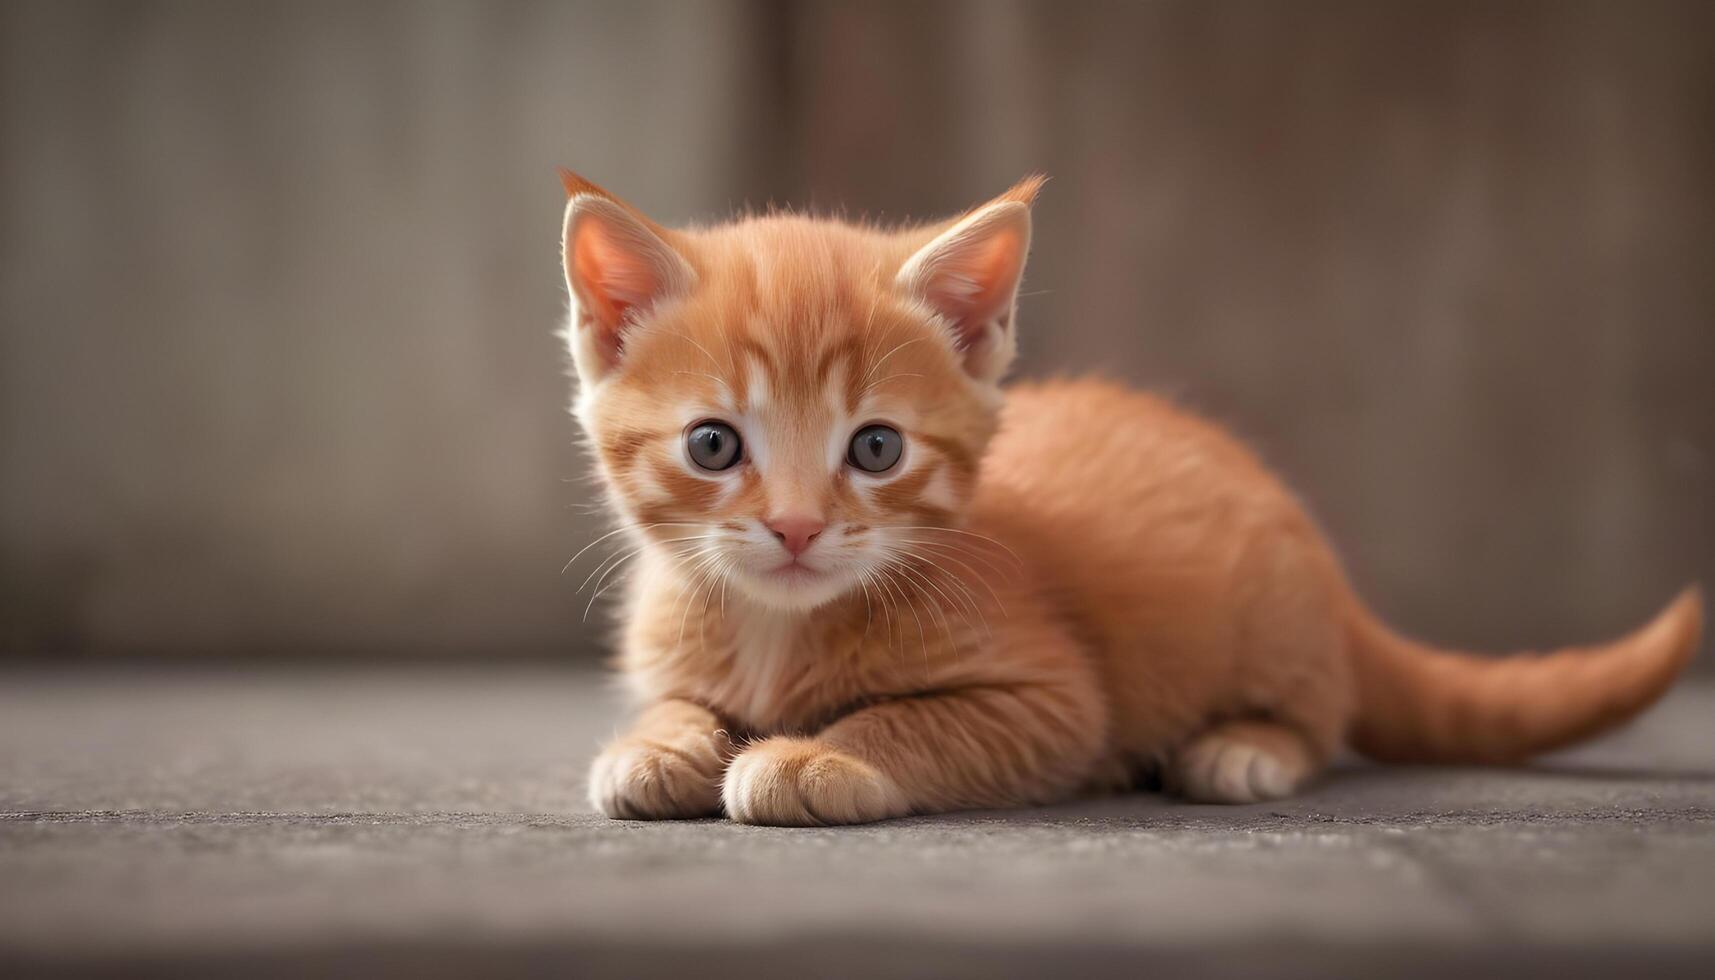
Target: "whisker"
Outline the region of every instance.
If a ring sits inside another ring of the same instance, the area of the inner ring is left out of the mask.
[[[712,539],[720,537],[717,533],[687,537],[667,539],[661,542],[655,542],[663,545],[681,542]],[[595,577],[609,561],[614,558],[611,554],[590,573],[576,591],[581,593],[585,587],[589,585],[590,579]],[[618,559],[620,563],[644,551],[651,545],[647,542],[626,553],[624,557]],[[598,582],[597,589],[601,588]]]
[[[914,344],[926,341],[928,337],[915,337],[907,340],[897,345],[876,361],[872,365],[861,381],[866,382],[885,361],[901,350]]]
[[[1017,561],[1022,565],[1024,561],[1012,549],[1001,542],[991,537],[963,529],[937,526],[882,525],[881,526],[895,530],[910,531],[924,531],[957,534],[969,537],[994,546],[1006,552],[1008,556]]]
[[[970,619],[965,616],[966,606],[981,622],[986,634],[992,636],[992,631],[976,599],[975,593],[956,575],[941,566],[932,559],[901,548],[902,553],[907,554],[945,577],[946,582],[962,595],[963,603],[954,602],[962,618],[970,625]],[[943,597],[955,601],[943,592]],[[942,591],[937,587],[936,591]]]
[[[989,572],[1009,584],[1015,583],[1022,569],[997,566],[985,553],[964,548],[956,544],[916,538],[900,538],[901,542],[932,550],[932,554],[957,562],[987,584],[987,579],[983,574],[963,560],[967,558],[978,562]]]
[[[588,543],[582,548],[562,567],[561,575],[567,570],[585,553],[592,547],[613,536],[627,530],[646,531],[657,527],[670,526],[704,526],[694,522],[653,522],[641,525],[626,523],[605,533]]]
[[[925,678],[925,684],[929,682],[930,670],[927,649],[926,633],[923,628],[921,617],[917,611],[914,603],[904,596],[905,584],[896,580],[890,568],[884,563],[879,569],[887,578],[891,582],[899,588],[901,595],[901,602],[911,614],[918,628],[920,640],[920,649],[924,660]],[[915,586],[911,591],[916,592]]]
[[[683,333],[669,333],[665,336],[672,336],[690,343],[710,359],[717,369],[722,366],[721,362],[701,344],[693,338]],[[725,366],[736,375],[736,365],[732,362],[730,352]]]
[[[947,640],[949,649],[956,650],[958,645],[952,634],[950,623],[944,608],[930,600],[927,605],[932,621],[938,618]],[[923,572],[896,558],[899,563],[899,568],[902,573],[908,575],[925,584],[949,603],[953,601]]]
[[[988,591],[996,606],[1006,615],[1005,605],[992,585],[984,575],[960,556],[973,558],[981,562],[992,571],[1011,582],[1010,576],[975,552],[963,551],[952,546],[935,542],[907,538],[901,540],[926,548],[935,549],[932,554],[957,564],[968,571]]]
[[[705,595],[712,593],[722,558],[719,554],[702,563],[695,586],[685,606],[681,621],[679,645],[682,646],[684,631],[687,625],[688,616],[699,595]],[[705,619],[699,614],[699,636],[701,634]]]
[[[603,587],[599,587],[595,590],[587,604],[582,617],[582,621],[587,623],[588,616],[599,598],[620,582],[626,580],[623,574],[613,579],[611,583]]]
[[[699,650],[706,654],[707,650],[706,635],[706,628],[710,603],[714,597],[715,590],[712,583],[705,594],[701,613],[699,615],[699,627],[698,636]],[[726,571],[734,559],[730,556],[724,555],[715,564],[715,580],[724,584]]]
[[[728,574],[723,577],[721,582],[720,599],[720,613],[724,623],[725,617],[725,601],[728,582],[730,578],[730,567]],[[733,566],[736,567],[736,559],[733,559]]]
[[[647,545],[629,552],[608,568],[597,582],[593,593],[583,614],[582,621],[587,622],[588,616],[597,600],[626,578],[622,574],[606,585],[602,584],[613,572],[626,562],[647,550]],[[670,539],[670,541],[683,541],[702,540],[706,538],[695,537],[682,539]],[[582,592],[582,585],[578,591]],[[587,578],[584,585],[588,584]]]
[[[866,613],[866,620],[863,635],[862,633],[859,640],[866,639],[873,619],[873,610],[871,605],[867,582],[863,581],[863,572],[859,571],[859,583],[865,603]]]
[[[672,372],[676,376],[694,376],[706,378],[715,382],[723,387],[727,391],[728,395],[736,400],[736,394],[727,382],[717,376],[703,372],[686,371],[681,370]]]
[[[897,373],[870,383],[864,386],[859,392],[860,396],[875,387],[890,381],[906,378],[921,378],[926,377],[919,373]]]
[[[690,547],[674,552],[668,565],[668,571],[677,577],[683,577],[686,566],[701,562],[714,553],[715,547],[708,545]],[[679,596],[675,600],[675,609],[678,602],[685,595],[682,585],[679,590]]]
[[[867,337],[872,326],[881,301],[881,295],[879,292],[872,301],[872,306],[866,318],[863,331],[864,335]]]
[[[576,593],[580,593],[590,584],[590,579],[596,577],[597,572],[601,573],[600,579],[596,582],[594,595],[591,600],[592,605],[595,597],[604,591],[602,584],[613,571],[632,558],[640,554],[645,550],[647,546],[642,546],[624,554],[614,561],[612,555],[594,570],[579,587]],[[607,563],[611,560],[612,564]]]
[[[859,573],[860,577],[870,585],[875,587],[878,597],[881,601],[886,619],[888,641],[891,645],[895,640],[895,622],[893,612],[891,596],[883,590],[872,571],[863,568]]]
[[[562,575],[589,549],[615,535],[634,528],[634,525],[623,525],[605,533],[588,543],[569,559],[560,571]],[[646,530],[655,525],[648,525],[637,529]]]
[[[692,574],[696,576],[693,581],[681,618],[681,622],[675,648],[682,649],[685,630],[690,610],[701,590],[702,584],[708,581],[709,569],[720,560],[721,556],[717,550],[711,547],[704,550],[708,553],[697,562]],[[682,588],[680,596],[684,597],[688,594]]]
[[[901,572],[910,576],[913,582],[925,585],[947,602],[953,601],[941,590],[912,562],[906,560],[905,556],[922,561],[909,552],[899,549],[888,556],[887,560],[893,567],[898,568]]]

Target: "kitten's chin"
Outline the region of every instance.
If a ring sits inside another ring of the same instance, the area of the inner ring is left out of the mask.
[[[810,611],[848,594],[857,588],[856,580],[843,573],[831,571],[813,571],[800,567],[784,571],[779,570],[760,573],[746,571],[734,573],[733,582],[756,604],[784,611]]]

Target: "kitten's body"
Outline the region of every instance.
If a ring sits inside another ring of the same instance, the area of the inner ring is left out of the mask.
[[[1095,381],[1016,387],[1001,396],[995,386],[1012,350],[1012,299],[1028,233],[1029,183],[954,224],[887,232],[787,216],[692,233],[658,229],[589,183],[568,178],[568,266],[577,312],[570,334],[582,382],[577,406],[621,515],[639,538],[619,665],[644,707],[637,728],[605,749],[591,774],[592,799],[608,814],[635,817],[728,815],[762,823],[840,823],[959,808],[1049,802],[1084,790],[1120,788],[1147,769],[1193,799],[1241,802],[1284,796],[1314,774],[1344,739],[1381,758],[1515,761],[1628,718],[1664,690],[1697,643],[1701,604],[1688,593],[1642,633],[1597,653],[1486,662],[1427,651],[1391,635],[1361,608],[1314,523],[1249,451],[1215,427],[1151,397]],[[732,421],[745,440],[744,468],[703,472],[682,457],[683,432],[703,417]],[[902,432],[909,456],[881,475],[842,465],[839,453],[853,428],[880,420]],[[781,514],[816,517],[802,571],[778,569]]]

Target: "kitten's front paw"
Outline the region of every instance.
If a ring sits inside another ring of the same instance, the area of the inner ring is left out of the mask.
[[[707,744],[672,744],[625,737],[605,747],[592,764],[589,780],[590,803],[609,817],[621,819],[686,819],[718,815],[720,807],[720,786],[723,757],[713,739]]]
[[[1172,773],[1176,790],[1192,802],[1227,804],[1247,804],[1279,799],[1290,796],[1309,774],[1309,762],[1301,754],[1273,751],[1258,742],[1257,732],[1233,732],[1214,730],[1192,741],[1176,758]]]
[[[743,751],[729,766],[721,790],[726,812],[734,820],[746,823],[788,826],[803,826],[862,823],[905,815],[909,810],[902,791],[889,778],[857,758],[811,740],[770,738]]]

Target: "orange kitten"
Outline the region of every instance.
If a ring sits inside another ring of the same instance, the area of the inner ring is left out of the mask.
[[[1216,427],[1149,396],[1095,380],[999,388],[1015,349],[1015,295],[1028,248],[1036,177],[955,220],[894,231],[796,215],[757,216],[713,228],[665,230],[590,182],[562,173],[569,196],[563,253],[573,308],[567,334],[579,381],[575,405],[618,517],[637,546],[618,664],[643,708],[633,728],[603,749],[591,770],[591,801],[611,817],[728,817],[763,824],[838,824],[957,809],[1038,804],[1127,785],[1148,772],[1191,800],[1238,803],[1285,797],[1313,777],[1343,742],[1382,760],[1509,763],[1626,721],[1661,694],[1698,645],[1701,597],[1689,589],[1644,629],[1608,646],[1492,661],[1434,650],[1395,635],[1362,607],[1313,521],[1247,449]]]

